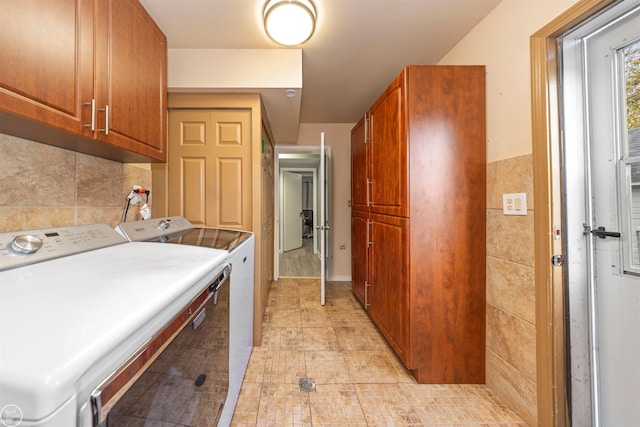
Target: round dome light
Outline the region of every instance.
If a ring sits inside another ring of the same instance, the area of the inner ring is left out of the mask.
[[[292,46],[299,45],[309,40],[315,29],[316,19],[316,12],[314,7],[310,0],[270,0],[266,3],[263,15],[264,25],[266,33],[272,40],[281,45],[286,46]]]

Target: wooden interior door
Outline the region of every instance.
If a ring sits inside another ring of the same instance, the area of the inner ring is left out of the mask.
[[[246,230],[252,230],[251,215],[251,161],[250,110],[172,110],[169,115],[170,152],[168,170],[169,215],[182,215],[195,225],[199,225]]]
[[[302,248],[302,233],[303,223],[302,200],[302,176],[298,173],[287,171],[282,171],[282,193],[283,207],[282,211],[283,231],[283,243],[282,247],[284,252]]]

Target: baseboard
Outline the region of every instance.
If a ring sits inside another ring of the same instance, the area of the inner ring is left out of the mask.
[[[335,276],[328,278],[328,281],[335,282],[350,282],[352,281],[352,277],[350,276]]]

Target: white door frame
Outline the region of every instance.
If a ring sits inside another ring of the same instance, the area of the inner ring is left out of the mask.
[[[563,218],[562,183],[560,173],[562,166],[560,156],[561,145],[560,116],[559,107],[561,96],[559,69],[559,59],[562,55],[558,47],[558,39],[570,29],[576,28],[610,6],[621,2],[617,0],[580,0],[566,11],[533,34],[530,41],[531,52],[532,128],[534,194],[535,215],[534,220],[535,258],[537,377],[537,416],[539,425],[558,426],[566,425],[568,414],[565,356],[564,301],[564,289],[563,266],[554,266],[551,261],[553,255],[561,264],[565,238],[562,234]]]
[[[618,215],[619,197],[625,198],[619,188],[617,169],[623,146],[616,135],[623,131],[617,129],[616,96],[611,80],[612,60],[611,52],[631,41],[626,39],[629,32],[636,32],[637,27],[631,22],[626,22],[621,18],[634,9],[636,18],[640,0],[633,0],[611,9],[562,38],[564,162],[563,175],[565,198],[564,215],[567,256],[565,294],[568,298],[568,308],[566,329],[569,333],[570,374],[572,421],[575,426],[589,425],[594,426],[621,423],[614,418],[632,418],[633,404],[627,399],[636,392],[614,393],[637,386],[635,371],[622,374],[629,362],[620,354],[633,353],[633,340],[625,337],[625,333],[634,333],[611,325],[619,324],[617,308],[612,310],[611,305],[625,286],[627,291],[635,289],[637,278],[623,273],[621,253],[625,236],[619,221],[624,219]],[[587,232],[599,226],[606,226],[607,230],[616,229],[623,232],[621,238],[599,239]],[[626,367],[620,372],[614,359]],[[630,326],[635,322],[628,310]]]
[[[279,261],[280,255],[281,223],[280,219],[281,211],[281,178],[280,180],[281,169],[298,170],[306,169],[304,167],[296,168],[280,168],[280,154],[302,154],[307,153],[320,155],[320,147],[314,146],[296,146],[276,145],[274,148],[274,219],[275,225],[274,230],[277,230],[274,240],[274,281],[279,280]],[[306,168],[316,171],[314,174],[314,217],[316,214],[317,186],[317,168]],[[314,242],[316,235],[316,230],[314,226]]]
[[[277,186],[279,190],[275,198],[274,209],[276,209],[276,223],[278,226],[278,233],[274,240],[277,244],[275,252],[279,254],[283,253],[283,247],[279,243],[283,234],[284,225],[280,219],[280,213],[283,212],[283,183],[282,177],[284,172],[311,172],[313,175],[313,210],[315,215],[318,208],[317,205],[317,194],[318,190],[317,188],[318,172],[317,168],[299,167],[285,167],[279,168],[279,172],[277,172],[278,182]],[[316,230],[314,226],[313,230],[314,238],[316,237]],[[317,253],[315,246],[314,247],[314,253]]]
[[[533,163],[535,216],[534,220],[535,252],[537,371],[538,425],[565,426],[567,418],[565,348],[566,333],[564,327],[564,292],[563,261],[565,238],[562,233],[564,224],[561,175],[562,161],[559,156],[562,144],[561,123],[559,107],[562,94],[559,72],[559,61],[562,56],[557,41],[569,30],[583,24],[599,13],[614,5],[624,3],[620,0],[580,0],[566,11],[531,36],[532,139],[533,143]],[[553,255],[561,266],[551,264]]]

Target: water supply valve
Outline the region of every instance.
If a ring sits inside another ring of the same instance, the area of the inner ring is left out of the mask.
[[[146,200],[141,205],[139,212],[143,220],[148,220],[151,216],[151,211],[148,202],[150,191],[138,185],[134,185],[132,191],[127,195],[126,200],[125,206],[121,222],[126,222],[126,217],[128,212],[129,206],[138,204],[142,202],[142,194],[146,195]]]

